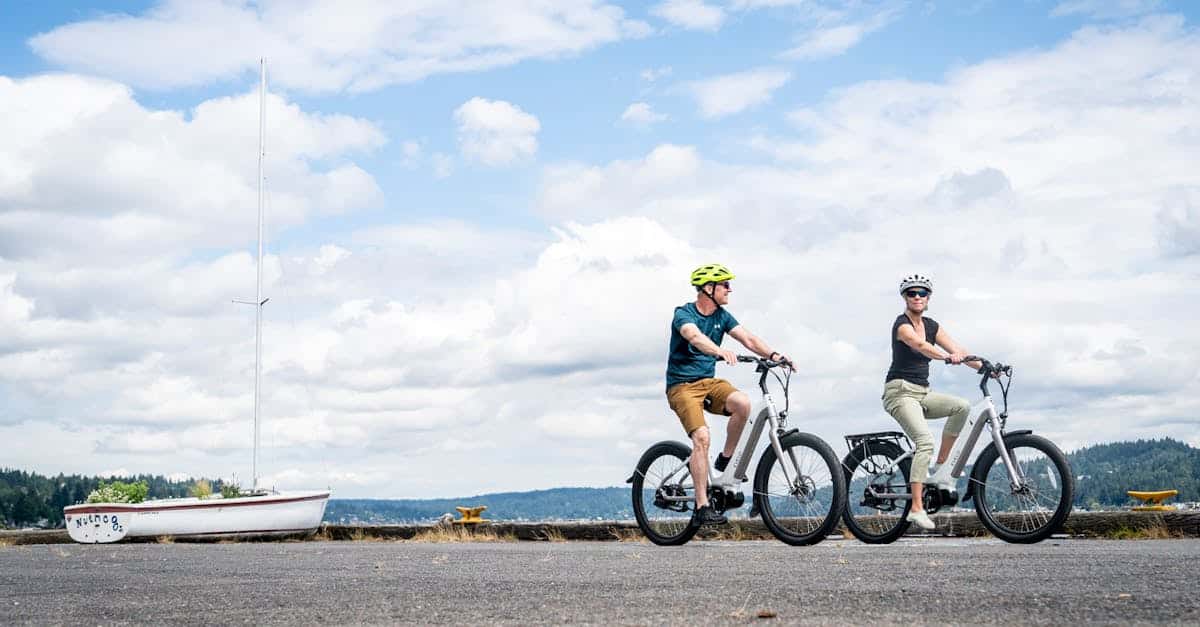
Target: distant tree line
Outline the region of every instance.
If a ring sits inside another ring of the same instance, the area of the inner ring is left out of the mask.
[[[1125,493],[1129,490],[1153,491],[1175,488],[1180,493],[1169,502],[1200,502],[1200,450],[1177,440],[1165,438],[1100,444],[1081,449],[1068,455],[1076,481],[1075,505],[1092,509],[1133,504],[1137,502]]]
[[[6,527],[63,527],[63,507],[85,502],[90,493],[108,480],[100,477],[60,474],[56,476],[48,477],[20,470],[0,469],[0,521]],[[173,481],[162,476],[145,474],[119,478],[128,482],[145,482],[149,489],[148,498],[188,497],[192,481]],[[221,481],[209,481],[215,489],[220,489]]]

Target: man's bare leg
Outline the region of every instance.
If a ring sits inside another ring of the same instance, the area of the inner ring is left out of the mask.
[[[709,428],[705,425],[693,431],[690,437],[693,445],[693,449],[689,464],[695,489],[695,500],[697,509],[708,505],[707,485],[708,481],[708,461],[710,438]]]

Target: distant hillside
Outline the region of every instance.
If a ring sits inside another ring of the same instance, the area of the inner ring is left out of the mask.
[[[1177,489],[1180,493],[1171,502],[1200,502],[1200,450],[1177,440],[1165,438],[1157,440],[1142,440],[1097,445],[1078,450],[1067,455],[1076,478],[1076,505],[1094,509],[1128,504],[1134,501],[1126,495],[1126,490],[1145,490]]]
[[[332,499],[327,507],[324,521],[343,524],[368,524],[433,521],[445,513],[456,513],[455,506],[488,506],[482,516],[493,520],[524,521],[602,519],[633,519],[629,488],[558,488],[526,492],[499,493],[459,498],[416,500]]]

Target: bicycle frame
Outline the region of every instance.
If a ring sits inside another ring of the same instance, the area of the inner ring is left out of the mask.
[[[759,386],[762,393],[762,400],[757,404],[761,409],[756,413],[752,410],[748,423],[724,473],[718,473],[712,466],[711,460],[706,460],[709,464],[709,485],[716,488],[731,489],[737,485],[748,481],[747,472],[764,429],[769,425],[767,432],[771,444],[780,460],[784,458],[781,441],[786,432],[786,412],[779,412],[773,398],[766,385],[767,368],[760,366]],[[664,477],[662,483],[669,483],[679,472],[689,469],[690,457]],[[664,501],[690,502],[694,500],[694,495],[664,496]],[[792,463],[792,470],[799,474],[799,464],[789,449],[789,457]],[[785,479],[790,483],[793,479],[787,467],[781,464]],[[681,484],[683,488],[694,491],[694,484]]]
[[[974,448],[985,426],[989,427],[993,444],[1006,468],[1014,488],[1023,486],[1025,482],[1020,469],[1009,456],[1008,451],[1004,444],[1005,426],[996,408],[987,385],[990,374],[985,374],[979,386],[984,396],[972,406],[962,431],[952,447],[944,464],[928,479],[927,483],[934,484],[960,478],[966,462]],[[914,450],[909,450],[875,474],[884,474],[892,472],[903,460],[914,456]],[[873,496],[897,499],[912,499],[912,494],[880,494],[871,488],[867,488]]]

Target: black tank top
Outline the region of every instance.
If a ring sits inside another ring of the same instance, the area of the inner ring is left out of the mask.
[[[892,326],[891,332],[892,361],[886,376],[886,381],[901,379],[922,386],[929,386],[928,375],[930,358],[919,353],[897,338],[898,329],[904,324],[913,325],[904,313],[897,317]],[[923,317],[926,341],[933,345],[940,325],[931,318]]]

